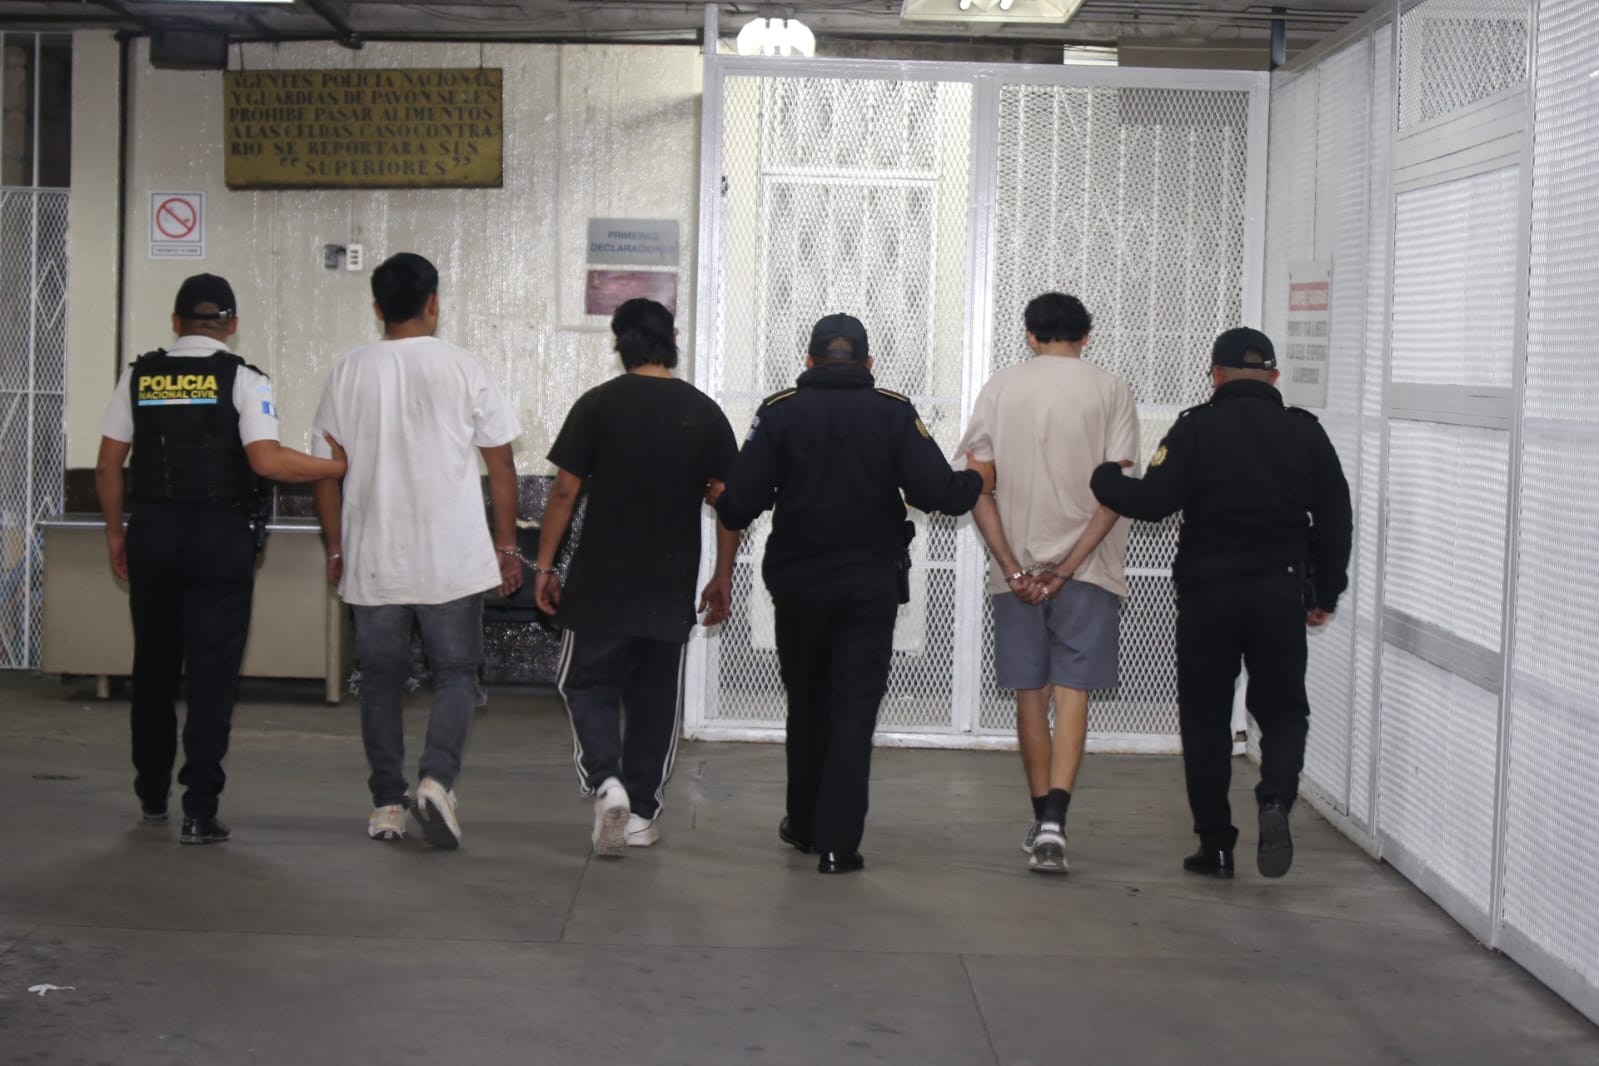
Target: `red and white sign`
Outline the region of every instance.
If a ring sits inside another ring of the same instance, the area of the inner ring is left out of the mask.
[[[587,272],[585,291],[585,313],[589,315],[611,315],[623,302],[636,297],[646,297],[661,303],[675,315],[677,294],[677,276],[675,271],[625,271],[591,270]]]
[[[150,197],[150,234],[149,257],[153,259],[175,259],[196,260],[204,258],[204,192],[151,192]]]
[[[1285,401],[1296,406],[1324,408],[1328,401],[1328,377],[1330,369],[1330,292],[1331,272],[1329,263],[1308,261],[1290,263],[1288,295],[1287,336],[1276,340],[1281,375],[1278,383]]]

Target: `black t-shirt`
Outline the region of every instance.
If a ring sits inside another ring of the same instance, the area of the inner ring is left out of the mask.
[[[725,480],[738,451],[730,423],[716,403],[683,380],[626,373],[585,393],[573,406],[547,457],[551,463],[587,481],[587,500],[582,535],[564,587],[557,622],[574,632],[639,637],[670,642],[685,642],[694,623],[701,539],[701,509],[709,478]]]

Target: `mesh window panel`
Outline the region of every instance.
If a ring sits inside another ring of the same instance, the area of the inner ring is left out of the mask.
[[[1403,129],[1444,117],[1524,81],[1527,74],[1530,0],[1426,0],[1400,16],[1400,82],[1399,127]]]
[[[35,524],[61,510],[65,449],[64,415],[67,192],[63,191],[0,190],[0,451],[7,459],[0,467],[0,668],[32,668],[40,661],[43,553]]]
[[[1200,402],[1209,394],[1204,372],[1211,342],[1219,331],[1236,325],[1241,314],[1247,93],[1011,85],[1001,87],[993,363],[994,371],[1026,358],[1022,312],[1031,297],[1055,289],[1080,297],[1095,318],[1089,357],[1132,384],[1139,404],[1184,407]]]
[[[1355,680],[1352,699],[1353,723],[1349,761],[1349,814],[1359,824],[1370,827],[1372,819],[1370,796],[1374,736],[1376,664],[1379,647],[1378,552],[1382,522],[1382,411],[1388,319],[1389,279],[1388,243],[1391,231],[1393,203],[1390,174],[1390,142],[1393,126],[1392,25],[1382,25],[1373,31],[1368,160],[1368,196],[1365,366],[1361,410],[1361,426],[1352,589],[1355,620]]]
[[[1486,914],[1491,896],[1498,699],[1491,693],[1390,645],[1383,650],[1382,727],[1379,789],[1382,830]]]
[[[1397,197],[1394,270],[1393,343],[1393,381],[1399,383],[1509,387],[1514,353],[1519,174],[1515,166],[1404,193]]]
[[[1287,338],[1287,304],[1291,264],[1314,253],[1317,149],[1316,127],[1319,71],[1312,69],[1272,92],[1268,146],[1267,240],[1264,269],[1263,330],[1272,338]]]
[[[1331,289],[1327,406],[1315,412],[1339,455],[1354,498],[1359,498],[1361,386],[1366,345],[1367,280],[1367,133],[1370,87],[1368,42],[1363,39],[1336,52],[1321,63],[1317,107],[1317,176],[1315,201],[1316,257],[1330,265]],[[1311,631],[1306,683],[1312,710],[1306,754],[1305,775],[1342,809],[1347,809],[1348,764],[1353,707],[1353,664],[1356,611],[1344,609],[1325,627]]]
[[[996,371],[1025,358],[1023,310],[1032,297],[1051,290],[1077,294],[1095,317],[1088,358],[1131,383],[1139,405],[1145,462],[1179,410],[1208,396],[1208,351],[1215,334],[1241,320],[1247,94],[1242,92],[1007,85],[1000,90],[992,364]],[[1174,608],[1168,575],[1178,527],[1175,518],[1159,524],[1135,523],[1127,553],[1131,592],[1121,615],[1120,687],[1092,696],[1089,730],[1098,733],[1175,735]],[[996,688],[992,672],[993,627],[985,607],[979,730],[1009,732],[1014,728],[1013,693]]]
[[[1592,532],[1599,526],[1599,497],[1592,474],[1599,465],[1599,430],[1592,415],[1599,402],[1599,377],[1593,373],[1594,337],[1599,334],[1599,248],[1594,239],[1599,220],[1599,80],[1591,76],[1599,50],[1599,29],[1591,0],[1543,0],[1539,17],[1528,349],[1522,465],[1515,646],[1512,667],[1510,744],[1505,853],[1504,920],[1593,985],[1599,985],[1599,889],[1592,874],[1599,861],[1599,793],[1593,786],[1599,761],[1599,686],[1593,677],[1594,648],[1599,645],[1599,551]]]
[[[1501,643],[1506,498],[1508,490],[1509,435],[1499,430],[1396,420],[1391,427],[1389,451],[1389,514],[1384,603],[1497,653]]]
[[[837,79],[729,77],[724,84],[722,250],[712,390],[736,424],[748,425],[762,396],[790,386],[802,368],[811,325],[824,314],[844,310],[861,318],[868,329],[878,385],[912,396],[936,442],[948,454],[959,439],[964,324],[971,89],[970,84]],[[880,720],[887,730],[938,732],[952,729],[955,590],[961,541],[953,521],[916,515],[919,533],[913,545],[912,602],[901,608],[889,687]],[[707,720],[722,724],[779,725],[786,706],[777,664],[772,608],[758,572],[769,522],[763,518],[747,535],[736,571],[734,612],[717,642]]]

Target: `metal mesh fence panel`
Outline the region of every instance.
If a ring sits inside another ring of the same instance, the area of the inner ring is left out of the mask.
[[[1356,514],[1352,583],[1354,627],[1354,681],[1351,700],[1352,725],[1350,737],[1348,813],[1357,824],[1372,828],[1371,786],[1375,759],[1377,661],[1380,647],[1379,550],[1382,517],[1383,453],[1383,405],[1390,283],[1388,248],[1392,229],[1391,143],[1394,121],[1393,103],[1392,26],[1384,23],[1372,33],[1372,76],[1368,130],[1368,172],[1367,269],[1363,388],[1361,398],[1358,472],[1354,481]]]
[[[1599,29],[1590,0],[1544,0],[1539,11],[1527,364],[1519,505],[1520,528],[1512,671],[1504,867],[1504,921],[1588,984],[1591,999],[1599,984],[1599,892],[1591,875],[1599,855],[1599,794],[1592,785],[1599,762],[1599,687],[1593,679],[1593,649],[1599,642],[1599,555],[1593,540],[1599,509],[1592,472],[1599,463],[1599,431],[1592,414],[1599,405],[1599,379],[1592,373],[1593,339],[1599,331],[1599,253],[1593,240],[1599,221],[1599,82],[1592,75],[1599,50]]]
[[[1025,356],[1022,308],[1041,291],[1066,290],[1082,297],[1097,319],[1088,356],[1134,384],[1146,460],[1179,410],[1206,398],[1208,344],[1242,317],[1246,218],[1247,91],[1000,84],[997,128],[975,131],[994,148],[992,227],[992,279],[969,278],[973,88],[968,81],[753,76],[729,71],[722,80],[722,166],[708,386],[736,422],[748,423],[762,397],[789,385],[800,369],[810,326],[819,315],[840,309],[859,315],[870,329],[879,384],[912,396],[938,445],[952,453],[964,410],[986,375]],[[901,610],[883,728],[902,733],[1011,733],[1014,702],[992,682],[992,610],[981,590],[985,555],[970,523],[917,516],[911,602]],[[1132,590],[1122,617],[1122,685],[1094,696],[1089,727],[1098,734],[1175,737],[1174,603],[1168,579],[1177,526],[1173,520],[1136,528],[1128,554]],[[767,526],[763,521],[746,537],[739,562],[734,616],[707,648],[703,723],[711,727],[768,726],[783,718],[772,609],[757,573]],[[973,298],[991,305],[993,335],[972,344],[965,315]]]
[[[64,412],[67,191],[0,189],[0,451],[7,459],[0,467],[0,668],[32,668],[39,661],[42,600],[42,551],[36,523],[61,509],[65,451]]]
[[[1405,129],[1442,118],[1522,82],[1527,77],[1530,0],[1426,0],[1401,15],[1399,127]]]
[[[1384,834],[1400,844],[1480,912],[1488,912],[1492,890],[1494,802],[1498,700],[1495,695],[1390,645],[1382,656],[1383,725],[1379,771],[1381,824]]]
[[[1508,489],[1509,435],[1502,430],[1395,420],[1389,435],[1389,519],[1384,604],[1495,652],[1501,643],[1505,538],[1505,502]]]
[[[1087,357],[1131,383],[1140,406],[1141,436],[1146,461],[1179,410],[1207,397],[1208,348],[1216,333],[1241,321],[1248,96],[1244,92],[1021,85],[1000,87],[991,372],[1025,358],[1023,311],[1030,298],[1047,291],[1066,291],[1081,298],[1095,318]],[[1121,686],[1093,694],[1089,729],[1100,734],[1175,735],[1174,605],[1168,576],[1178,527],[1174,519],[1155,524],[1135,523],[1128,550],[1130,590],[1121,618]],[[1013,693],[996,688],[991,671],[993,620],[985,615],[978,729],[1008,733],[1014,726]]]
[[[1338,453],[1356,499],[1360,488],[1360,401],[1364,368],[1367,297],[1367,161],[1370,78],[1369,42],[1360,40],[1331,55],[1318,68],[1316,122],[1304,135],[1316,137],[1315,224],[1315,258],[1328,266],[1331,283],[1329,356],[1326,405],[1315,411]],[[1312,709],[1304,775],[1338,808],[1347,809],[1348,762],[1353,718],[1353,662],[1356,615],[1353,589],[1330,624],[1310,632],[1307,689]]]
[[[1506,168],[1404,193],[1397,198],[1394,277],[1392,380],[1398,383],[1503,387],[1510,385],[1514,350],[1519,182],[1518,167]]]
[[[762,397],[789,385],[801,370],[811,325],[825,313],[844,311],[862,318],[870,334],[878,385],[910,395],[940,448],[951,453],[959,437],[965,304],[971,87],[969,83],[824,78],[730,77],[724,83],[722,234],[712,392],[734,420],[748,423]],[[962,547],[954,521],[917,516],[911,602],[900,609],[889,690],[879,719],[886,730],[945,733],[953,728],[956,585]],[[707,721],[749,725],[781,723],[786,705],[777,666],[772,606],[757,573],[768,527],[764,519],[745,538],[736,573],[735,611],[712,653]]]

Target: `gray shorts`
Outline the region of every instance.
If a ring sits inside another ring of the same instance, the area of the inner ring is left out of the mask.
[[[995,676],[998,687],[1021,690],[1037,690],[1052,685],[1081,690],[1113,689],[1119,682],[1119,633],[1120,597],[1094,584],[1069,579],[1056,599],[1036,605],[1025,604],[1009,592],[993,596]]]

